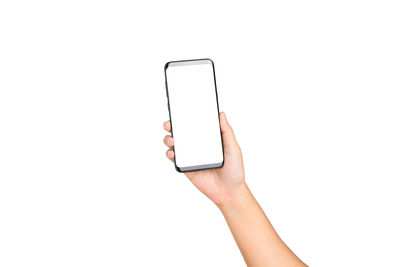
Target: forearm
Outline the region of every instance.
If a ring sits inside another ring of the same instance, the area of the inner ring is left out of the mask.
[[[230,198],[223,202],[219,207],[223,214],[243,256],[248,266],[305,266],[287,246],[283,242],[278,235],[244,182],[243,185],[239,186],[230,194]]]

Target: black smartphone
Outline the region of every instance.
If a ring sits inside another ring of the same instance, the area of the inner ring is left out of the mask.
[[[165,64],[164,70],[169,114],[171,125],[171,133],[174,139],[175,165],[176,170],[180,172],[186,172],[209,169],[218,168],[222,167],[224,163],[224,157],[220,124],[219,117],[219,110],[215,74],[215,70],[213,61],[209,59],[197,59],[193,60],[172,61]]]

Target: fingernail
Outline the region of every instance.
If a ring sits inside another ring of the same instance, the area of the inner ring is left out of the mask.
[[[224,120],[227,121],[226,114],[224,111],[222,114]]]

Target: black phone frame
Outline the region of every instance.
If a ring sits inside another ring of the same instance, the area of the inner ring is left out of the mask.
[[[215,169],[223,167],[225,160],[223,141],[220,120],[220,115],[218,97],[215,70],[214,62],[208,58],[203,58],[199,59],[179,60],[171,61],[167,62],[164,67],[165,82],[167,101],[169,115],[171,130],[171,135],[173,138],[173,126],[171,114],[171,110],[169,98],[168,86],[167,75],[167,71],[169,64],[174,63],[179,63],[195,61],[203,61],[205,60],[210,61],[212,66],[214,79],[214,86],[215,90],[216,100],[218,114],[218,120],[220,129],[220,133],[223,157],[222,162],[209,164],[199,165],[184,167],[178,167],[176,163],[176,156],[174,147],[172,147],[175,155],[174,160],[175,169],[179,172],[183,173],[204,170]]]

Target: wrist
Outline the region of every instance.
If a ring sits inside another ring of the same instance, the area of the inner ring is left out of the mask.
[[[230,211],[239,209],[245,205],[245,203],[249,201],[252,197],[251,193],[246,183],[244,182],[234,188],[228,193],[226,197],[221,203],[217,204],[218,208],[220,209],[222,213],[225,213]]]

